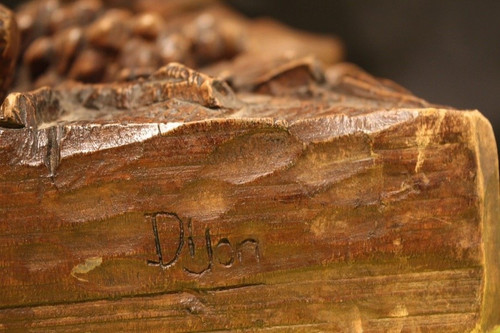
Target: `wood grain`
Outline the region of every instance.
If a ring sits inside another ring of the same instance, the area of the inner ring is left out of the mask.
[[[499,281],[498,161],[491,126],[478,111],[461,111],[432,105],[389,83],[377,80],[349,65],[340,65],[314,76],[302,60],[295,61],[252,87],[250,75],[243,93],[232,93],[231,105],[199,104],[213,93],[211,80],[204,99],[192,99],[190,93],[165,88],[172,82],[153,76],[149,79],[109,86],[79,84],[10,95],[1,107],[1,117],[9,126],[0,129],[0,322],[3,329],[82,331],[126,330],[157,331],[241,330],[386,332],[415,331],[486,331],[500,322]],[[150,99],[143,98],[153,91],[167,92]]]

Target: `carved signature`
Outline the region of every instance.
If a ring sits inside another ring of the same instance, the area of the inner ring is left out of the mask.
[[[148,265],[154,266],[158,266],[164,269],[168,269],[175,265],[179,260],[184,249],[187,247],[190,259],[199,258],[204,254],[197,253],[193,235],[193,226],[192,219],[188,219],[186,230],[183,220],[175,213],[167,212],[158,212],[151,214],[145,214],[145,219],[151,221],[157,257],[155,260],[148,260]],[[206,258],[204,267],[189,267],[184,263],[183,269],[186,273],[198,275],[211,271],[214,265],[219,265],[227,268],[232,267],[235,262],[244,263],[244,261],[252,259],[256,263],[260,262],[260,253],[259,244],[257,240],[253,238],[246,238],[241,241],[237,242],[233,245],[228,238],[221,238],[213,247],[211,234],[209,228],[205,228],[203,252],[205,252]],[[178,223],[178,235],[175,236],[177,247],[174,253],[168,257],[165,253],[163,246],[163,238],[171,235],[163,234],[159,227],[161,223]],[[254,257],[245,259],[243,257]]]

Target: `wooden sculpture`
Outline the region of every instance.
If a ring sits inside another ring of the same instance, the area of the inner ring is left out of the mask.
[[[54,46],[59,32],[46,37],[37,29],[19,24],[25,40],[14,87],[0,107],[0,328],[8,330],[87,331],[195,331],[244,330],[358,332],[487,332],[500,323],[500,238],[498,168],[495,142],[490,123],[477,111],[463,111],[428,103],[388,80],[374,78],[353,65],[341,63],[314,52],[322,42],[333,47],[334,39],[320,39],[308,44],[307,38],[268,22],[258,28],[285,36],[281,45],[289,45],[291,52],[258,53],[245,43],[232,55],[192,49],[174,61],[191,62],[191,67],[173,61],[130,67],[126,61],[111,69],[117,51],[105,51],[105,34],[90,33],[100,21],[113,15],[138,18],[115,10],[89,9],[87,20],[58,23],[79,22],[89,41],[81,44],[70,58],[55,52],[49,62],[39,61],[43,43]],[[164,32],[161,10],[153,23],[133,26],[149,39]],[[196,2],[196,9],[185,10],[190,19],[214,7]],[[96,1],[78,1],[92,8],[105,5]],[[246,36],[257,27],[245,20]],[[53,83],[31,91],[41,83]]]

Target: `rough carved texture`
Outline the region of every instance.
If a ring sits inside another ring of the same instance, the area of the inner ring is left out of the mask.
[[[388,80],[376,79],[350,64],[324,65],[317,57],[304,54],[270,54],[257,56],[243,53],[229,61],[208,64],[201,73],[174,62],[138,78],[109,84],[66,83],[57,87],[10,94],[0,108],[0,328],[63,331],[183,331],[236,330],[382,332],[442,332],[487,331],[500,323],[498,162],[491,126],[477,111],[460,111],[430,104]],[[305,41],[291,38],[297,46]]]
[[[234,93],[226,86],[223,90],[230,103],[210,104],[220,82],[172,63],[145,80],[106,86],[75,85],[10,96],[2,106],[3,121],[19,129],[1,129],[1,232],[3,240],[0,254],[3,270],[0,319],[5,327],[57,328],[66,330],[118,328],[192,330],[271,327],[275,329],[367,331],[407,330],[464,331],[498,322],[497,266],[498,258],[498,178],[494,160],[481,161],[495,151],[490,127],[479,113],[433,107],[391,83],[378,81],[349,65],[337,65],[324,72],[306,60],[295,59],[262,76],[268,81],[248,79],[245,90],[265,90],[268,94]],[[193,82],[176,90],[169,86]]]
[[[14,14],[0,3],[0,101],[3,101],[6,94],[9,89],[14,76],[15,67],[19,51],[19,34],[16,22],[14,18]]]
[[[124,81],[148,76],[162,66],[172,62],[179,62],[194,68],[199,68],[236,57],[253,57],[265,54],[275,57],[284,55],[303,56],[314,54],[327,64],[338,62],[342,53],[339,40],[329,37],[321,37],[296,31],[269,20],[249,20],[213,1],[188,0],[176,1],[153,0],[149,1],[131,1],[121,4],[116,1],[82,0],[68,2],[51,0],[41,0],[27,3],[17,11],[17,16],[25,50],[14,90],[21,91],[46,86],[53,86],[68,80],[87,82],[105,82]]]

